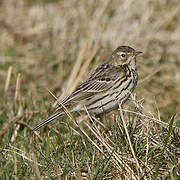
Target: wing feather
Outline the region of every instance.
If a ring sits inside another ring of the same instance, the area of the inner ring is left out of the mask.
[[[95,70],[91,75],[88,80],[78,86],[72,94],[64,99],[62,102],[63,105],[67,106],[71,104],[77,103],[79,101],[84,100],[88,98],[88,99],[92,97],[96,94],[106,91],[112,87],[117,79],[118,78],[124,75],[123,70],[123,68],[116,67],[107,63],[104,63]],[[62,107],[59,104],[56,108],[58,109]]]

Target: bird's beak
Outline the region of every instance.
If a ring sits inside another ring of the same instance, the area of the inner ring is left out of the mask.
[[[133,54],[136,56],[137,56],[142,53],[144,52],[138,51],[137,51]]]

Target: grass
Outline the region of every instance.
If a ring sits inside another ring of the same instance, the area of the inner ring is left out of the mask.
[[[179,179],[180,173],[180,120],[179,116],[180,76],[179,22],[178,14],[180,5],[178,0],[171,2],[162,0],[154,1],[125,1],[109,0],[105,2],[97,1],[79,1],[75,0],[67,1],[20,1],[16,2],[8,0],[0,2],[0,30],[0,94],[1,98],[0,109],[0,179]],[[33,132],[32,128],[44,118],[51,114],[56,103],[53,97],[49,94],[48,89],[60,99],[64,98],[68,94],[81,82],[86,79],[96,66],[104,61],[118,45],[129,45],[144,52],[142,57],[138,59],[139,83],[133,95],[123,108],[104,115],[101,122],[88,115],[84,116],[64,117],[44,127],[37,132]]]

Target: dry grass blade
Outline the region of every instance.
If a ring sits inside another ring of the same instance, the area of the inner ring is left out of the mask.
[[[121,171],[121,167],[124,167],[129,175],[132,175],[134,179],[138,179],[138,177],[134,173],[130,166],[128,166],[128,164],[123,161],[122,157],[120,157],[120,155],[116,152],[114,148],[110,146],[111,145],[107,143],[109,142],[105,142],[107,141],[102,137],[101,133],[96,130],[97,128],[96,126],[96,129],[92,128],[90,124],[87,122],[85,122],[86,125],[97,138],[102,145],[107,149],[110,154],[112,154],[112,158],[113,156],[112,160],[116,165],[118,167],[119,171]]]
[[[17,122],[23,118],[23,115],[19,116],[17,116],[12,119],[12,121],[10,121],[10,122],[5,124],[5,122],[3,126],[3,127],[0,132],[0,136],[4,135],[6,132],[6,131],[10,130],[9,129],[12,125],[13,124],[17,123]]]
[[[150,74],[144,78],[140,80],[139,80],[138,84],[140,84],[148,80],[149,80],[164,68],[161,67],[155,70]]]
[[[166,28],[172,23],[173,19],[175,19],[178,15],[180,11],[180,6],[177,6],[176,9],[174,9],[166,15],[166,16],[159,26],[159,28]]]
[[[60,106],[61,105],[63,107],[67,115],[70,119],[74,119],[73,118],[71,114],[68,110],[59,100],[49,89],[47,89],[49,93],[53,96]]]
[[[126,123],[124,119],[124,116],[122,110],[121,105],[119,105],[119,109],[121,117],[123,124],[127,137],[130,147],[133,157],[136,163],[136,167],[138,174],[139,178],[140,176],[140,172],[142,172],[142,170],[139,164],[134,151],[130,138],[127,128]]]
[[[21,75],[22,74],[18,73],[17,80],[16,79],[16,84],[15,97],[14,96],[15,101],[18,100],[20,100],[21,96],[20,87],[21,89]]]
[[[95,54],[97,52],[99,43],[98,42],[100,39],[100,37],[96,43],[95,47],[91,50],[95,35],[96,31],[94,31],[99,24],[99,22],[101,19],[101,18],[108,6],[111,1],[112,0],[107,0],[103,5],[102,9],[98,13],[96,18],[94,21],[90,21],[88,27],[89,25],[89,30],[87,33],[89,37],[86,41],[82,44],[80,53],[79,54],[78,58],[68,81],[67,86],[68,93],[71,93],[77,85],[79,82],[83,74],[86,72],[87,68]],[[82,70],[81,67],[84,59],[86,63],[84,64]],[[88,60],[86,60],[88,56],[89,57]],[[79,76],[77,79],[78,74],[79,72]]]
[[[129,110],[125,109],[122,109],[123,112],[126,112],[134,114],[145,118],[149,119],[154,122],[160,125],[165,128],[168,128],[169,124],[154,117],[148,116],[150,115],[142,114],[142,113]],[[178,130],[180,130],[180,128],[176,126],[173,125],[173,129],[174,128]]]
[[[77,76],[81,67],[81,65],[83,61],[85,55],[87,51],[88,44],[89,44],[88,42],[84,42],[82,45],[81,49],[79,53],[79,55],[74,66],[68,81],[67,85],[68,93],[72,92],[74,88],[74,85],[72,89],[72,86],[73,82]]]
[[[92,52],[82,66],[82,68],[80,70],[79,74],[73,83],[72,89],[74,89],[79,83],[82,78],[83,75],[87,70],[89,66],[91,61],[97,52],[99,48],[99,44],[97,41],[96,44],[93,48]]]
[[[27,157],[25,152],[20,149],[17,148],[10,145],[10,147],[13,149],[4,149],[0,148],[0,150],[5,152],[9,152],[19,155],[21,157],[22,157],[23,160],[28,160],[30,162],[34,162],[34,161],[28,157]],[[36,162],[34,163],[37,163],[37,165],[42,167],[44,165],[39,164],[41,163]],[[21,152],[18,152],[19,151]]]
[[[27,127],[31,130],[33,130],[33,127],[32,127],[23,121],[20,120],[16,122],[23,125],[25,125]],[[43,142],[43,138],[37,133],[39,132],[34,131],[34,134],[38,137],[41,142]]]
[[[98,128],[93,121],[88,111],[85,106],[85,108],[87,113],[93,125],[93,127],[91,127],[91,125],[87,122],[85,122],[86,125],[97,138],[102,145],[107,149],[110,154],[112,154],[113,159],[112,159],[115,164],[116,164],[120,171],[121,171],[121,166],[126,168],[125,169],[127,170],[128,174],[131,174],[136,180],[137,178],[133,171],[128,164],[124,163],[122,158],[120,156],[115,150],[115,148],[111,147],[111,145],[107,142],[98,129]],[[98,149],[100,149],[99,147]],[[92,143],[92,140],[91,141]]]
[[[35,155],[34,153],[32,156],[34,164],[33,162],[34,166],[34,168],[37,176],[39,180],[42,180],[43,179],[40,173],[39,167],[38,166],[37,159]]]
[[[11,65],[8,69],[6,81],[4,89],[5,92],[7,92],[9,88],[11,77],[12,73],[12,69],[13,69]]]

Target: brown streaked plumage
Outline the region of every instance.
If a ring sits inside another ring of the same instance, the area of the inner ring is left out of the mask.
[[[135,88],[137,84],[138,79],[138,75],[136,67],[136,56],[143,52],[136,51],[132,48],[128,46],[119,46],[112,54],[107,62],[97,67],[88,79],[77,87],[74,92],[67,97],[62,101],[63,106],[65,106],[71,113],[78,112],[85,112],[85,105],[89,112],[96,115],[113,110],[118,108],[118,104],[122,105],[128,98],[130,94]],[[46,124],[66,114],[63,107],[60,105],[58,105],[54,114],[42,121],[39,125],[34,128],[34,130],[37,130]]]

